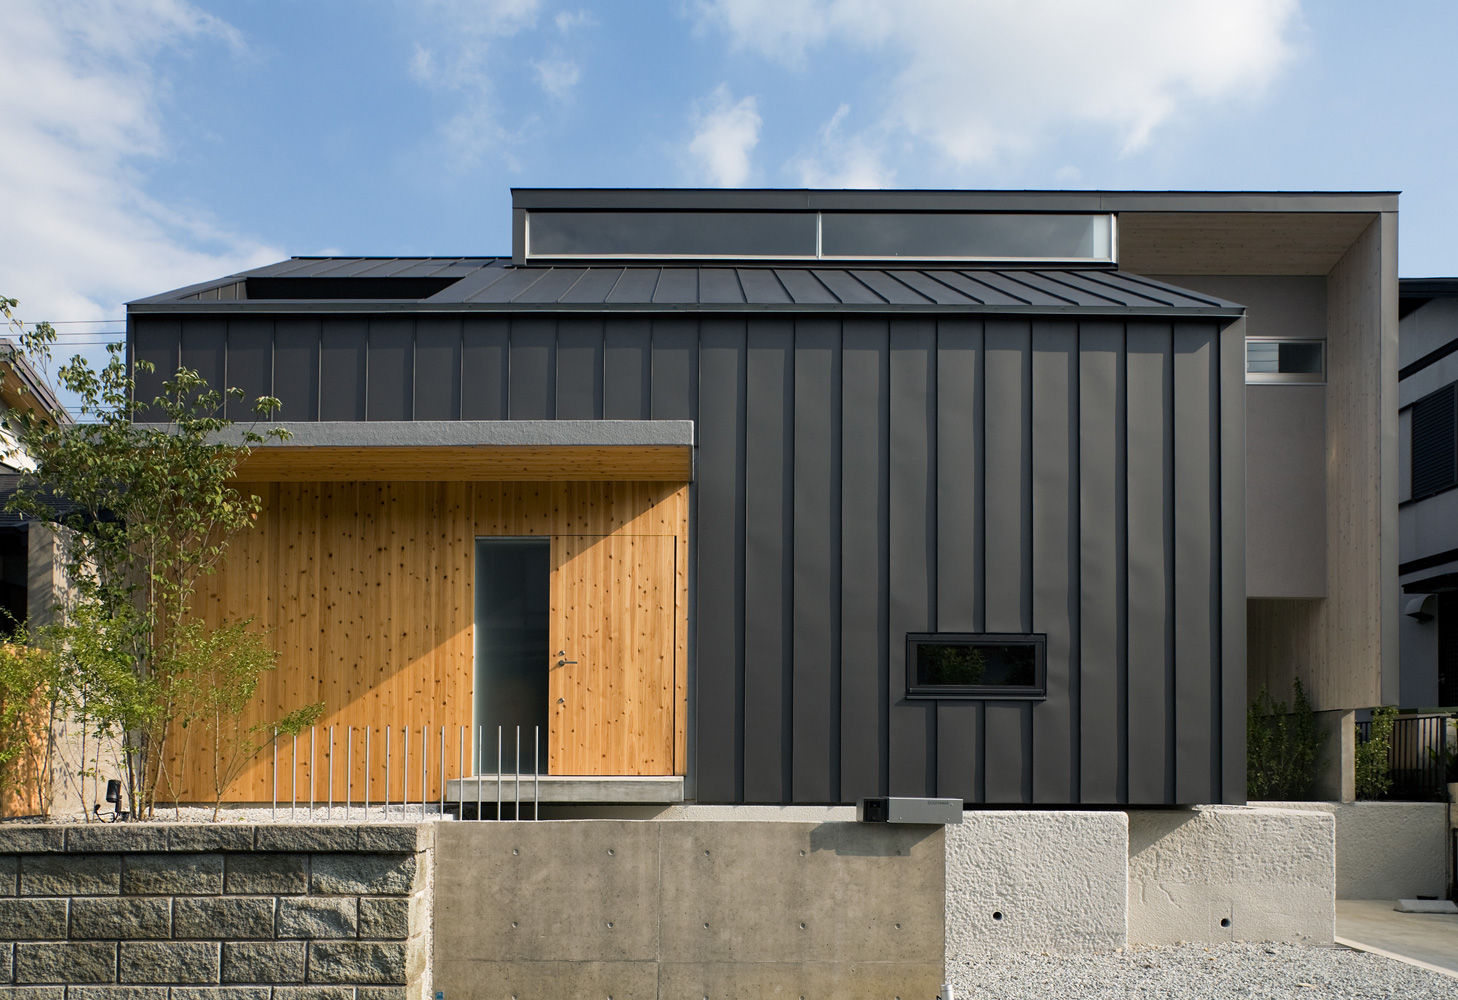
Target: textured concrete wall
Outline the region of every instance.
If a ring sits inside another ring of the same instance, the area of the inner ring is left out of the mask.
[[[1432,802],[1296,802],[1288,803],[1261,803],[1281,808],[1324,812],[1335,817],[1336,865],[1335,893],[1337,899],[1385,899],[1414,898],[1421,895],[1446,896],[1447,804]]]
[[[442,824],[437,832],[437,882],[451,889],[435,898],[434,988],[449,997],[610,996],[617,1000],[664,997],[836,996],[842,998],[935,996],[943,973],[944,836],[941,828],[873,826],[850,823],[547,821],[517,824]]]
[[[965,813],[963,823],[946,829],[946,957],[949,968],[958,961],[990,955],[1031,951],[1102,951],[1123,947],[1127,939],[1128,828],[1125,812],[1085,812],[981,811]]]
[[[1277,941],[1319,945],[1331,945],[1334,934],[1335,837],[1333,820],[1328,813],[1267,808],[1211,806],[1191,809],[1134,811],[1129,814],[1129,942],[1137,944],[1238,940]]]
[[[93,825],[0,826],[0,992],[69,1000],[201,1000],[206,997],[240,1000],[418,1000],[430,980],[427,907],[430,891],[430,826]]]

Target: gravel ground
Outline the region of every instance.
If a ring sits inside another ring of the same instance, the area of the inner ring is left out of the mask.
[[[1169,998],[1173,1000],[1239,999],[1364,1000],[1368,998],[1402,998],[1406,1000],[1453,1000],[1458,997],[1458,979],[1377,956],[1340,947],[1324,948],[1269,944],[1224,944],[1150,948],[1137,947],[1110,954],[1082,955],[1024,955],[969,961],[948,968],[947,973],[957,1000],[1098,1000],[1102,998]]]

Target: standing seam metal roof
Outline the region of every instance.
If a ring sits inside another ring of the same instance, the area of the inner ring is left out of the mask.
[[[235,295],[225,297],[230,308],[325,308],[332,304],[367,303],[374,307],[475,308],[490,310],[600,308],[851,309],[1112,310],[1239,313],[1240,305],[1123,271],[1058,267],[985,268],[944,265],[737,265],[718,262],[703,265],[599,264],[511,266],[509,258],[295,258],[218,280],[133,302],[133,306],[188,305],[212,301],[209,290],[240,286]],[[360,297],[248,299],[242,289],[249,278],[294,279],[347,279],[361,281]],[[362,288],[373,278],[457,278],[426,299],[406,299],[366,294]]]

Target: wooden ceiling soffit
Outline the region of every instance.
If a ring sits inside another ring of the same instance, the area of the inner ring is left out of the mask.
[[[1123,212],[1119,216],[1119,257],[1121,269],[1148,274],[1327,275],[1356,240],[1378,216],[1372,212],[1284,213],[1229,212],[1192,213]]]

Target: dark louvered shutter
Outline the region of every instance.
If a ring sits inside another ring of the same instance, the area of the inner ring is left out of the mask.
[[[1458,485],[1458,415],[1455,411],[1455,400],[1458,396],[1458,382],[1428,395],[1414,404],[1411,411],[1412,448],[1411,453],[1411,494],[1414,499],[1430,495]]]

